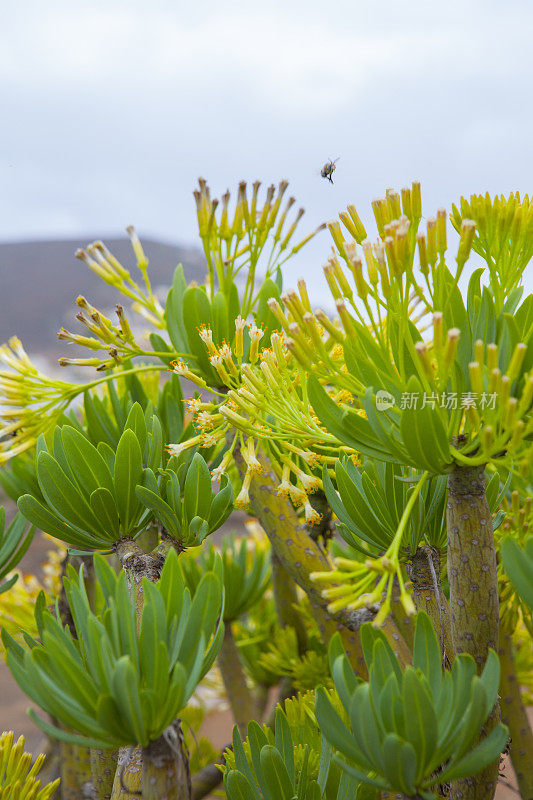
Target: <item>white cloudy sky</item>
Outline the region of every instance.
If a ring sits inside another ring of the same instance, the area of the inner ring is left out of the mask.
[[[426,214],[472,191],[528,191],[532,185],[531,137],[533,129],[531,46],[533,5],[526,0],[449,0],[440,3],[429,0],[279,0],[239,2],[140,0],[3,0],[0,40],[0,175],[4,200],[0,223],[0,240],[81,235],[110,235],[133,221],[141,233],[169,241],[194,242],[194,204],[191,193],[198,175],[206,177],[218,194],[241,178],[270,182],[288,177],[293,193],[306,208],[309,228],[353,202],[362,210],[389,185],[399,188],[415,178],[421,179]],[[329,244],[325,235],[293,268],[299,273],[318,274]],[[340,156],[334,187],[316,175],[325,159]]]

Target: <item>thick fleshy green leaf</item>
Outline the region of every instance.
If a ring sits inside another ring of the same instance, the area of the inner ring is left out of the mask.
[[[76,528],[70,526],[43,505],[35,498],[30,495],[23,495],[18,502],[18,506],[24,517],[39,529],[67,543],[81,548],[98,549],[108,546],[109,540],[94,537],[90,534],[82,533]]]
[[[283,762],[286,769],[291,786],[294,786],[295,778],[295,774],[294,755],[293,751],[294,747],[289,724],[285,715],[281,707],[277,707],[275,719],[275,741],[276,747],[283,759]]]
[[[515,541],[508,537],[503,540],[501,547],[502,556],[505,569],[511,581],[521,598],[533,609],[533,559],[527,552],[520,548]],[[533,540],[532,536],[529,540]]]
[[[109,537],[113,541],[120,539],[120,522],[116,505],[114,498],[110,491],[106,488],[98,488],[90,494],[89,502],[91,507],[103,530],[106,531]]]
[[[203,519],[208,519],[211,505],[211,475],[208,467],[203,458],[197,452],[193,458],[185,479],[184,494],[184,508],[186,517],[190,522],[195,516],[199,516]]]
[[[439,696],[442,682],[442,659],[439,644],[431,622],[427,614],[422,610],[418,612],[415,625],[415,632],[413,652],[413,666],[422,670],[428,681],[432,693],[433,701],[436,702]]]
[[[429,785],[456,780],[463,777],[473,776],[490,764],[501,754],[506,745],[509,735],[509,729],[504,725],[499,723],[488,736],[461,759],[453,762],[439,774],[435,776]]]
[[[228,800],[256,800],[257,796],[254,792],[248,780],[242,773],[235,770],[229,770],[224,777],[224,786],[227,794]]]
[[[114,469],[114,478],[115,496],[123,535],[130,533],[135,523],[140,506],[136,493],[136,486],[140,483],[142,471],[142,455],[138,440],[134,432],[127,428],[123,433],[117,446]]]

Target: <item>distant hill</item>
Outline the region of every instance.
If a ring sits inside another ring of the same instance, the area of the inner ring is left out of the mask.
[[[95,276],[74,254],[77,249],[86,246],[92,239],[75,240],[0,243],[0,344],[15,334],[20,338],[28,351],[54,357],[74,353],[57,340],[56,333],[62,325],[71,330],[81,330],[75,318],[76,310],[75,302],[77,295],[82,294],[96,307],[110,310],[122,295]],[[164,244],[160,242],[143,239],[142,243],[149,260],[149,273],[153,288],[170,286],[176,264],[182,262],[187,280],[204,281],[206,270],[205,259],[200,250]],[[129,241],[125,239],[105,239],[105,244],[134,277],[140,277]],[[126,297],[122,299],[125,309],[130,304]]]

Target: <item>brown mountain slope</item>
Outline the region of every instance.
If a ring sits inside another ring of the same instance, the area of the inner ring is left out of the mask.
[[[56,357],[67,352],[57,340],[56,333],[61,325],[73,330],[79,329],[75,319],[75,298],[82,293],[95,307],[110,310],[121,297],[118,292],[105,284],[74,256],[75,250],[86,245],[91,239],[0,243],[0,343],[7,341],[10,336],[17,335],[23,342],[28,351]],[[206,270],[203,255],[197,249],[174,246],[143,239],[143,245],[150,262],[149,272],[154,290],[159,286],[170,286],[175,266],[182,262],[187,280],[203,281]],[[125,239],[106,239],[105,243],[122,264],[129,269],[134,278],[141,277],[136,267],[129,240]],[[124,297],[124,307],[128,309],[129,301]]]

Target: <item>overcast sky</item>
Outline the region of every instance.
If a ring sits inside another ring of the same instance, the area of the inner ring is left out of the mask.
[[[333,217],[351,201],[368,217],[369,202],[391,185],[399,189],[414,178],[422,180],[424,208],[428,216],[440,206],[449,207],[463,192],[532,190],[531,142],[533,122],[531,49],[533,4],[526,0],[486,1],[376,0],[271,0],[267,3],[165,0],[3,0],[0,42],[0,175],[4,202],[0,216],[0,240],[112,235],[132,221],[141,233],[171,242],[195,242],[195,208],[191,193],[198,175],[206,177],[217,194],[244,178],[269,183],[287,177],[298,200],[308,210],[301,230]],[[318,275],[329,248],[327,233],[292,267],[290,277]],[[340,156],[333,187],[317,175],[323,162]]]

